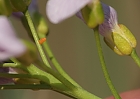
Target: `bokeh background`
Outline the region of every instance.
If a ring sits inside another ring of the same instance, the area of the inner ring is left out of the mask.
[[[50,31],[50,33],[47,39],[52,50],[54,54],[67,73],[75,80],[85,89],[92,93],[101,97],[104,98],[111,95],[111,93],[105,81],[102,71],[97,52],[97,50],[94,38],[93,30],[88,28],[84,23],[75,16],[72,17],[59,24],[56,25],[49,22],[46,16],[45,12],[45,8],[47,0],[38,0],[40,11],[44,16],[48,22]],[[101,37],[101,40],[105,59],[109,73],[111,77],[112,81],[118,92],[123,92],[129,90],[136,89],[140,87],[140,70],[139,68],[129,56],[119,56],[106,46]],[[138,43],[136,49],[138,53],[139,56],[140,54],[140,46],[139,42],[140,42],[139,36],[140,36],[139,32],[140,28],[140,11],[139,13],[140,6],[139,8],[140,1],[138,0],[100,0],[103,2],[115,8],[118,14],[118,17],[119,23],[122,23],[128,27],[135,36],[137,40]],[[55,99],[70,99],[70,98],[52,91],[46,90],[33,91],[31,90],[4,90],[0,91],[0,99]],[[21,36],[25,36],[26,32],[22,26],[20,21],[11,18],[12,21],[16,29],[16,30],[20,35]]]

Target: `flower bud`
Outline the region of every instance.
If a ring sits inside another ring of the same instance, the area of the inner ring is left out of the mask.
[[[119,24],[120,29],[122,30],[127,40],[131,45],[134,49],[135,48],[137,43],[135,38],[133,34],[131,32],[125,25],[121,24]]]
[[[32,0],[10,0],[12,7],[14,12],[24,12],[27,8],[31,1]]]
[[[8,16],[11,15],[12,12],[12,8],[9,0],[0,0],[0,15],[4,15]]]
[[[98,25],[102,23],[104,20],[104,16],[102,8],[102,6],[99,0],[94,0],[93,2],[89,4],[85,7],[82,9],[82,13],[84,20],[86,23],[90,28],[94,28]]]
[[[112,38],[109,38],[107,35],[104,39],[105,41],[110,48],[114,50],[114,52],[115,52],[120,55],[130,55],[134,47],[135,49],[136,45],[136,40],[135,38],[128,28],[121,24],[118,26],[117,25],[115,29],[114,27],[114,31],[112,33]]]
[[[112,8],[112,7],[102,3],[102,5],[104,12],[105,18],[104,22],[100,25],[99,26],[99,32],[103,37],[104,35],[104,40],[107,45],[116,53],[120,55],[130,55],[134,47],[135,49],[136,45],[136,40],[135,38],[128,28],[121,24],[118,25],[117,16],[117,14],[114,8]]]
[[[40,13],[36,11],[36,12],[33,13],[32,18],[34,22],[37,32],[37,33],[41,34],[45,35],[43,34],[47,35],[48,31],[48,27],[46,22],[44,18]]]

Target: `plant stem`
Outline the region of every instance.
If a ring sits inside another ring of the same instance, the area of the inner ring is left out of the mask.
[[[40,45],[38,41],[39,41],[39,38],[36,32],[32,21],[28,11],[27,10],[24,14],[25,16],[32,33],[34,39],[39,51],[43,61],[46,66],[42,65],[41,66],[45,67],[48,73],[45,72],[39,69],[32,64],[32,65],[26,67],[28,71],[32,76],[41,80],[42,81],[43,81],[52,86],[53,90],[54,90],[70,95],[79,99],[102,99],[88,92],[81,88],[75,86],[64,77],[60,74],[56,72],[51,69],[49,64],[47,60],[44,52],[41,45]],[[55,85],[57,84],[61,84],[61,86]],[[48,74],[49,73],[51,74]]]
[[[3,67],[10,67],[8,66],[13,67],[18,67],[18,64],[14,63],[5,63],[1,64],[2,66]]]
[[[55,77],[61,82],[68,88],[69,88],[73,95],[77,97],[79,99],[100,99],[100,98],[90,93],[79,87],[74,86],[74,85],[65,78],[60,74],[51,70],[49,67],[45,67],[48,69],[45,69],[49,71],[46,71]]]
[[[98,28],[97,26],[94,30],[94,33],[97,47],[100,60],[102,68],[102,70],[104,74],[105,79],[111,91],[115,98],[116,99],[121,99],[121,98],[113,85],[112,81],[111,80],[108,72],[106,66],[103,54],[101,45],[100,40],[98,29]]]
[[[46,57],[41,45],[40,45],[38,41],[39,41],[39,39],[38,35],[36,31],[33,23],[29,13],[28,10],[24,13],[24,14],[28,23],[30,29],[33,36],[34,40],[36,44],[40,54],[43,61],[46,66],[51,67]]]
[[[34,84],[36,85],[32,84],[18,84],[16,85],[0,85],[0,90],[4,90],[9,89],[7,90],[12,89],[24,89],[37,90],[53,90],[52,87],[46,84]],[[54,90],[55,91],[65,95],[71,98],[76,99],[76,98],[64,93]]]
[[[35,67],[34,65],[31,65],[27,67],[28,70],[31,73],[32,76],[34,76],[35,78],[37,78],[47,83],[47,84],[51,84],[52,87],[54,91],[55,90],[55,91],[58,91],[70,95],[76,98],[78,98],[78,99],[102,99],[86,91],[84,89],[72,85],[71,83],[64,78],[63,78],[64,77],[53,71],[51,69],[49,69],[49,67],[48,67],[48,73],[52,74],[50,75],[45,72],[37,68],[37,67]],[[54,79],[53,76],[56,77],[57,79]],[[60,84],[60,82],[59,81],[61,81],[63,84]],[[53,75],[52,77],[51,75]],[[48,80],[48,78],[50,79]],[[59,79],[59,81],[57,79]],[[50,76],[51,76],[51,79]],[[63,85],[64,84],[64,85]]]
[[[15,85],[0,85],[0,90],[9,89],[30,89],[34,90],[43,89],[51,89],[51,86],[50,86],[46,84],[34,84],[36,85],[32,84],[19,84]]]
[[[13,78],[31,78],[33,77],[29,74],[10,74],[4,73],[0,73],[0,77]]]
[[[133,49],[131,55],[130,55],[132,58],[136,63],[140,68],[140,59],[137,54],[135,49]]]
[[[58,62],[54,56],[49,46],[47,41],[43,43],[43,47],[44,47],[49,57],[56,69],[60,74],[74,85],[78,87],[80,87],[80,85],[75,82],[63,69],[62,67]]]

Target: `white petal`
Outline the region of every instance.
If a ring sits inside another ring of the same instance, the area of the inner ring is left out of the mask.
[[[48,16],[49,20],[53,23],[55,23],[55,24],[60,22],[72,16],[78,12],[79,10],[92,1],[94,0],[48,0],[46,7],[46,13]]]
[[[18,56],[23,53],[26,49],[25,47],[20,40],[16,37],[15,32],[12,27],[8,19],[6,19],[8,18],[4,16],[0,16],[0,61],[6,60],[7,59],[11,57],[15,57]]]

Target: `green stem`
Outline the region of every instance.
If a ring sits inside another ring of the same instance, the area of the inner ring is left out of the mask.
[[[9,89],[31,89],[35,90],[42,89],[51,89],[51,86],[50,86],[46,84],[35,84],[37,85],[31,84],[19,84],[15,85],[0,85],[0,90]]]
[[[81,88],[73,86],[72,84],[56,72],[52,71],[48,66],[48,73],[52,74],[52,76],[43,71],[39,69],[33,65],[31,65],[27,67],[28,70],[31,74],[32,75],[37,78],[47,83],[47,84],[51,84],[51,85],[53,89],[54,90],[70,95],[79,99],[102,99],[88,92]],[[57,78],[58,79],[64,84],[60,84],[60,82],[58,80],[54,79],[53,76]],[[48,77],[51,76],[52,78]],[[49,80],[47,79],[49,78]],[[52,80],[53,79],[53,82]]]
[[[17,63],[6,63],[0,64],[1,67],[5,67],[18,68],[24,70],[26,73],[27,71],[25,67],[27,66],[24,66],[17,61],[13,61]]]
[[[0,66],[5,67],[15,67],[13,68],[18,67],[18,64],[14,63],[13,63],[4,63],[0,65]]]
[[[78,87],[80,87],[80,85],[75,82],[63,69],[62,67],[58,62],[54,56],[47,42],[47,41],[43,43],[43,46],[47,52],[47,53],[49,57],[56,69],[60,74],[74,85]]]
[[[46,83],[52,87],[52,90],[62,93],[67,94],[73,96],[73,95],[66,86],[65,86],[58,80],[53,76],[50,74],[43,71],[39,69],[35,66],[33,64],[31,65],[26,68],[31,75],[32,75],[32,77],[40,80]]]
[[[0,90],[4,90],[9,89],[7,90],[12,89],[24,89],[37,90],[52,90],[52,87],[46,84],[35,84],[37,85],[31,84],[18,84],[16,85],[0,85]],[[76,98],[64,93],[57,91],[55,92],[58,92],[67,96],[71,98],[76,99]],[[54,91],[55,91],[55,90],[54,89]]]
[[[32,21],[28,11],[28,9],[24,14],[28,23],[29,27],[31,31],[36,44],[41,56],[43,61],[46,66],[47,68],[47,66],[50,67],[48,60],[47,60],[44,52],[41,45],[40,45],[38,41],[39,41],[39,38],[35,30],[35,28]],[[32,67],[34,66],[29,66],[28,68],[27,66],[27,70],[33,75],[36,75],[37,78],[47,83],[52,85],[54,83],[60,83],[56,78],[49,74],[44,72],[39,69],[35,68]],[[54,88],[55,90],[55,87],[59,87],[60,88],[59,86],[55,86]],[[33,68],[33,72],[32,70]],[[57,88],[56,90],[58,90]]]
[[[31,68],[27,70],[27,68],[25,69],[24,67],[24,70],[28,71],[33,75],[25,74],[10,74],[0,73],[0,77],[16,78],[30,78],[39,79],[49,84],[51,84],[52,87],[50,88],[53,90],[60,93],[74,98],[73,94],[69,91],[69,89],[63,85],[55,78],[51,75],[50,74],[46,74],[46,73],[40,70],[39,71],[37,67],[31,67]],[[45,89],[49,87],[44,85],[43,86],[41,85],[33,86],[35,85],[31,85],[27,84],[29,85],[0,85],[0,88],[3,89]],[[2,67],[11,67],[18,68],[23,66],[18,62],[18,61],[14,59],[15,60],[13,61],[17,63],[7,63],[2,64]]]
[[[40,45],[38,41],[39,41],[39,38],[36,32],[32,21],[28,11],[27,10],[24,14],[25,16],[27,21],[32,33],[34,39],[39,51],[43,61],[46,66],[48,73],[45,72],[39,69],[33,65],[33,64],[27,67],[28,72],[35,77],[45,82],[53,87],[53,90],[56,90],[60,92],[65,93],[69,95],[73,96],[79,99],[102,99],[86,91],[81,88],[77,87],[72,84],[66,79],[61,75],[60,75],[57,73],[52,71],[54,70],[50,69],[50,66],[47,60],[44,52],[41,45]],[[57,84],[61,84],[61,82],[64,83],[60,86],[56,85]],[[48,74],[49,73],[51,74]]]
[[[116,99],[121,99],[121,98],[113,85],[112,81],[111,80],[108,72],[106,66],[104,59],[104,58],[101,45],[100,40],[98,29],[98,28],[97,26],[94,30],[94,33],[97,47],[100,60],[102,68],[104,75],[104,76],[109,87],[111,91],[115,98]]]
[[[22,64],[14,63],[4,63],[1,65],[0,66],[5,67],[17,68],[24,69],[24,66],[20,65]]]
[[[137,54],[135,49],[133,49],[131,55],[130,55],[132,58],[136,63],[140,68],[140,59]]]
[[[26,74],[10,74],[4,73],[0,73],[0,77],[13,78],[33,78],[32,75]]]
[[[54,71],[51,71],[53,70],[48,67],[46,67],[47,72],[54,76],[55,77],[61,82],[68,88],[69,88],[73,95],[77,97],[79,99],[100,99],[100,98],[86,91],[80,87],[77,87],[75,86],[60,74]],[[43,65],[42,63],[41,65]]]
[[[40,54],[43,61],[46,66],[51,67],[46,57],[41,45],[40,45],[38,41],[39,41],[39,38],[36,31],[33,23],[29,13],[28,10],[24,13],[24,14],[28,23],[30,29],[36,44]]]

